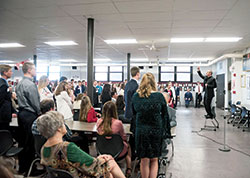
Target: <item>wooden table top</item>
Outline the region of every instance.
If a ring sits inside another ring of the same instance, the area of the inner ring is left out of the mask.
[[[89,123],[85,122],[77,121],[66,120],[65,122],[72,131],[78,131],[91,132],[96,133],[97,131],[96,123]],[[123,124],[124,128],[126,134],[133,134],[130,131],[130,124]],[[10,124],[11,127],[16,127],[18,126],[17,119],[18,118],[12,118],[12,122]]]

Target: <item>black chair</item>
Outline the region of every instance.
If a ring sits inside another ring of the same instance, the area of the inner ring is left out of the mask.
[[[240,118],[241,112],[241,108],[240,108],[234,104],[231,104],[231,108],[230,113],[231,111],[231,116],[228,118],[227,123],[229,124],[230,123],[234,123],[235,120],[239,118]]]
[[[23,148],[19,148],[12,145],[14,144],[13,139],[11,133],[7,130],[0,130],[0,138],[1,142],[0,147],[0,156],[11,157],[15,156],[23,150]]]
[[[0,130],[0,142],[1,140],[0,149],[0,156],[7,157],[14,157],[18,155],[23,149],[24,148],[19,148],[14,146],[13,138],[12,137],[11,133],[7,130]],[[15,167],[16,165],[16,160],[15,162]]]
[[[47,178],[73,178],[73,176],[67,171],[61,169],[57,169],[50,167],[46,167],[48,175],[47,174]]]
[[[80,110],[78,109],[73,109],[74,114],[73,115],[73,119],[74,121],[78,121],[79,120]]]
[[[42,146],[43,146],[46,141],[46,138],[41,135],[33,135],[34,139],[34,145],[36,153],[36,159],[33,160],[31,164],[30,168],[28,172],[27,177],[29,177],[32,171],[32,169],[34,165],[36,162],[40,162],[41,158],[40,158],[41,156],[40,155]]]
[[[118,158],[124,147],[123,139],[122,139],[120,135],[116,134],[113,134],[109,135],[97,135],[96,145],[97,153],[100,154],[108,154],[112,156],[116,161],[119,160],[123,159],[121,158],[118,159]]]

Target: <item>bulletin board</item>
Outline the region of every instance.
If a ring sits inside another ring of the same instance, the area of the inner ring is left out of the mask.
[[[247,96],[247,100],[250,100],[250,76],[247,76],[246,78],[246,82]]]

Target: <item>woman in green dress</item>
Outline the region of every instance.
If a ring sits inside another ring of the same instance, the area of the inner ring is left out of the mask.
[[[71,173],[74,178],[80,178],[99,177],[103,176],[105,177],[125,178],[125,177],[118,165],[110,155],[101,155],[96,158],[89,155],[83,151],[73,143],[63,141],[62,137],[63,137],[66,132],[63,115],[58,112],[54,111],[50,111],[45,114],[41,116],[37,119],[37,126],[39,131],[47,140],[43,146],[41,150],[41,164],[55,168],[59,169],[63,169]]]
[[[133,110],[136,117],[136,125],[135,140],[137,156],[141,159],[141,163],[140,167],[141,173],[142,178],[156,178],[158,170],[158,159],[161,155],[161,152],[163,139],[166,135],[170,135],[170,130],[169,121],[166,102],[163,95],[159,92],[157,90],[155,79],[153,73],[147,73],[143,75],[139,88],[132,98]]]

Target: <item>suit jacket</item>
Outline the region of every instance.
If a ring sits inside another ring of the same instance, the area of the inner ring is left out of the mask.
[[[4,79],[0,78],[0,123],[10,123],[12,118],[12,113],[16,112],[15,111],[13,107],[12,108],[11,93],[9,90],[9,87]]]
[[[198,74],[204,81],[204,86],[203,90],[205,91],[205,97],[209,98],[213,98],[215,96],[214,93],[214,88],[218,87],[217,86],[216,80],[213,76],[207,77],[208,76],[203,76],[201,72],[199,71],[198,70]],[[207,85],[207,86],[205,85],[206,83]]]
[[[77,85],[74,92],[74,96],[75,94],[76,98],[79,93],[84,93],[86,88],[85,87],[84,85],[81,86],[81,90],[80,91],[79,85]]]
[[[136,80],[132,79],[128,82],[127,83],[125,87],[124,93],[125,101],[125,107],[126,105],[125,112],[125,117],[128,118],[132,118],[133,114],[132,107],[132,97],[138,88],[138,85]]]

